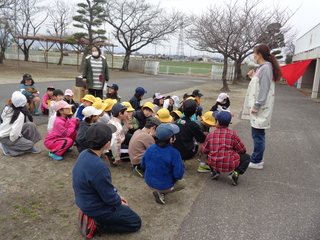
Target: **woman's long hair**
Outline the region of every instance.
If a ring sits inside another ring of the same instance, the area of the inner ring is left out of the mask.
[[[118,102],[119,99],[117,91],[118,90],[114,90],[114,93],[109,93],[109,91],[107,91],[106,96],[106,98],[116,99]]]
[[[13,114],[11,118],[10,124],[13,124],[17,119],[19,115],[22,110],[23,107],[16,107],[11,103],[9,106],[12,108]]]
[[[260,53],[262,55],[263,59],[271,63],[272,64],[273,72],[273,80],[276,81],[280,80],[282,73],[278,62],[276,58],[273,54],[270,53],[270,49],[267,44],[262,44],[260,45],[259,45],[254,48],[254,52],[258,54]]]

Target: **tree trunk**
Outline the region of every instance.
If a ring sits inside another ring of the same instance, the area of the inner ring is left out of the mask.
[[[233,84],[234,84],[238,81],[242,80],[242,74],[241,67],[242,59],[236,59],[234,62],[234,68],[235,66],[234,73],[234,77],[232,83]]]
[[[4,52],[0,52],[0,64],[3,64],[4,56]]]
[[[29,60],[29,52],[27,49],[23,51],[24,55],[24,61],[28,62]]]
[[[63,43],[60,43],[59,46],[60,53],[60,57],[57,65],[62,65],[63,57],[64,57],[63,52]]]
[[[224,56],[223,67],[222,80],[223,86],[220,90],[225,92],[229,92],[230,91],[228,87],[227,79],[226,78],[228,63],[228,57],[226,56]]]
[[[130,50],[126,50],[126,53],[123,61],[123,65],[121,70],[126,71],[127,71],[130,69],[128,68],[129,66],[131,51]]]

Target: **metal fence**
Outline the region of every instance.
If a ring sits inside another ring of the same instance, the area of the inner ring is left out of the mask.
[[[80,57],[78,61],[77,58],[78,57],[64,56],[62,63],[62,64],[67,65],[76,65],[80,64],[81,60],[81,58]],[[45,63],[46,61],[45,56],[39,55],[29,55],[29,61],[36,62],[40,62]],[[122,61],[115,60],[114,59],[112,63],[112,60],[107,58],[107,62],[109,66],[109,67],[116,68],[121,68],[123,63]],[[48,63],[55,64],[57,64],[59,61],[60,57],[54,56],[48,56]],[[18,54],[9,53],[5,53],[6,60],[7,59],[17,60],[18,58]],[[20,60],[24,58],[24,57],[21,53],[19,57]]]

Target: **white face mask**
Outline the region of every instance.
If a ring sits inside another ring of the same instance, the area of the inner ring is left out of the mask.
[[[94,57],[98,57],[99,56],[99,52],[92,52],[92,56]]]
[[[256,59],[254,56],[253,61],[255,64],[258,64],[257,60],[258,60],[258,58]]]

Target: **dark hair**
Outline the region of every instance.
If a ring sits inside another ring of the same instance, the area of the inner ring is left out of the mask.
[[[123,113],[128,109],[122,109],[121,111],[116,113],[112,113],[113,117],[118,117],[119,115],[119,113],[125,114]]]
[[[119,98],[118,97],[117,90],[114,90],[114,93],[109,93],[109,91],[107,91],[106,96],[106,98],[116,99],[118,101]]]
[[[61,116],[60,110],[63,110],[63,108],[59,109],[56,113],[56,116],[62,117]],[[71,115],[67,115],[66,117],[67,119],[73,117]]]
[[[146,110],[151,111],[149,112],[153,112],[154,111],[150,108],[145,106],[146,107],[142,107],[141,110],[141,111]]]
[[[198,104],[197,103],[194,105],[190,106],[187,106],[187,109],[186,106],[188,102],[188,105],[190,105],[189,102],[186,101],[193,101],[197,102],[194,100],[186,100],[182,106],[183,112],[186,118],[190,118],[192,115],[196,113],[198,108]]]
[[[164,104],[161,105],[160,102],[161,99],[154,99],[153,101],[153,105],[154,104],[160,107],[161,106]]]
[[[33,79],[29,79],[27,80],[31,80],[31,85],[35,85],[33,84],[35,83]],[[25,85],[26,80],[21,80],[20,84],[24,84]]]
[[[273,76],[273,80],[276,81],[280,80],[280,79],[282,75],[281,69],[278,62],[276,58],[273,54],[270,53],[270,49],[268,45],[264,44],[262,44],[255,47],[254,48],[254,52],[262,55],[263,59],[271,63],[272,64]]]
[[[61,91],[63,90],[57,89],[56,88],[53,92],[53,96],[63,95],[65,94]]]
[[[186,92],[183,96],[184,101],[185,100],[189,97],[191,96],[187,93]]]
[[[178,120],[180,117],[174,112],[170,112],[171,117],[172,116],[174,121]]]
[[[173,138],[176,136],[175,135],[171,136],[168,140],[164,141],[160,141],[158,137],[155,137],[155,141],[156,145],[160,147],[160,148],[164,148],[168,146],[169,144],[170,146],[170,142],[171,138]]]
[[[156,125],[150,121],[146,121],[146,123],[144,127],[149,129],[154,126],[158,126]]]
[[[91,115],[91,116],[84,118],[84,121],[87,123],[91,123],[92,119],[94,116],[95,115]]]
[[[11,103],[9,106],[11,107],[13,111],[13,115],[12,116],[9,124],[13,124],[17,119],[19,115],[22,110],[23,107],[16,107]]]

